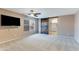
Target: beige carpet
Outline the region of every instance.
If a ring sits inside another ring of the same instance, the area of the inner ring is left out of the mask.
[[[4,44],[0,44],[0,50],[3,51],[78,51],[79,49],[78,45],[79,47],[79,45],[73,38],[65,36],[54,36],[54,37],[49,35],[41,34],[35,34],[28,37],[25,37],[22,39],[11,41]]]

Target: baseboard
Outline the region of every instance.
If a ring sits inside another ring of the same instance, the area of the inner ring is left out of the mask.
[[[15,40],[19,39],[21,38],[17,38],[13,39],[0,42],[0,44],[2,44]]]

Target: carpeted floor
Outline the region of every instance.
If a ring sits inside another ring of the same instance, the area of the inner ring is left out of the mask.
[[[22,39],[12,41],[2,44],[0,44],[0,50],[3,51],[78,51],[79,49],[79,45],[73,38],[65,36],[54,36],[54,37],[49,35],[41,34],[35,34],[27,37],[25,37]]]

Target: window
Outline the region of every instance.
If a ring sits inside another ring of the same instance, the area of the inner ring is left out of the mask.
[[[24,31],[29,31],[29,20],[24,20]]]

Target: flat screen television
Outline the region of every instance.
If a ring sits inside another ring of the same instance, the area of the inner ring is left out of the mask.
[[[1,15],[1,26],[20,26],[20,18],[13,17],[11,16]]]

